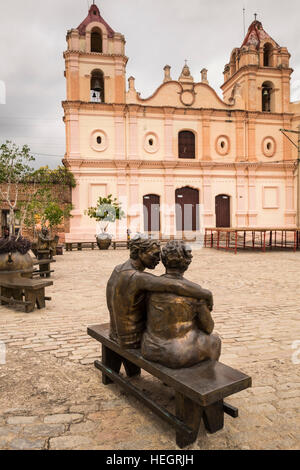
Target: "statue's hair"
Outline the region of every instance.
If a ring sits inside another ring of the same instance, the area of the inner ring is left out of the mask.
[[[187,258],[186,250],[188,245],[183,241],[172,240],[167,243],[162,249],[161,256],[162,262],[165,267],[179,267],[184,259]]]
[[[160,248],[160,242],[157,240],[148,237],[147,235],[138,234],[132,238],[129,243],[130,254],[130,258],[133,259],[137,259],[139,250],[143,252],[145,252],[149,249],[154,245],[156,245]]]

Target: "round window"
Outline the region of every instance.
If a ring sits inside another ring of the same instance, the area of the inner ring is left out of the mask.
[[[144,150],[148,153],[156,153],[159,149],[159,142],[158,137],[155,133],[151,132],[150,132],[146,134],[144,140]]]
[[[93,131],[90,138],[90,144],[92,149],[98,152],[101,152],[107,149],[108,145],[108,138],[106,134],[103,130],[98,130]]]
[[[276,143],[273,137],[269,136],[270,137],[265,137],[262,142],[262,152],[264,156],[269,157],[273,157],[276,151]]]
[[[218,137],[217,137],[215,145],[216,152],[220,155],[226,155],[229,153],[230,149],[230,142],[228,137],[223,135],[222,135]]]

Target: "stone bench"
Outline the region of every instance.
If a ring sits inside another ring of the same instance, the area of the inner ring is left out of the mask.
[[[45,308],[45,301],[52,299],[49,297],[45,297],[45,287],[53,285],[53,281],[37,280],[19,277],[20,278],[9,280],[0,279],[0,299],[2,305],[18,304],[25,305],[25,310],[27,314],[33,311],[36,303],[39,309]]]
[[[224,412],[235,418],[238,416],[238,409],[224,402],[224,398],[247,388],[251,386],[251,378],[243,373],[216,361],[206,360],[192,367],[180,369],[171,369],[143,358],[139,349],[124,349],[109,338],[109,324],[92,326],[88,328],[88,334],[102,344],[102,362],[95,360],[95,367],[102,371],[102,381],[105,386],[114,381],[139,399],[156,414],[176,428],[176,443],[181,448],[193,443],[197,438],[201,419],[203,419],[206,428],[210,433],[214,433],[224,427]],[[122,362],[128,378],[139,375],[143,369],[174,389],[175,395],[176,415],[172,415],[167,409],[154,402],[119,373]]]

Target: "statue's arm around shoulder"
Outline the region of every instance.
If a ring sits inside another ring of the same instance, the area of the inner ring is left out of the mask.
[[[195,298],[200,300],[203,299],[206,301],[209,308],[212,309],[213,305],[213,298],[212,293],[208,290],[203,288],[199,285],[185,279],[173,279],[165,277],[156,276],[149,273],[137,272],[134,277],[137,284],[138,289],[151,292],[162,292],[173,293],[182,296]]]

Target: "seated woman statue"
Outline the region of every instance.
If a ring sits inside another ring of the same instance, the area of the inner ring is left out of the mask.
[[[175,293],[166,293],[154,292],[148,295],[147,306],[147,326],[142,339],[141,351],[144,358],[161,364],[171,368],[178,368],[189,367],[207,359],[219,360],[221,350],[221,341],[219,336],[212,334],[214,323],[206,299],[198,299],[180,296]],[[170,241],[162,250],[161,258],[167,272],[161,277],[172,279],[184,279],[183,274],[188,268],[192,259],[191,248],[182,241]]]

